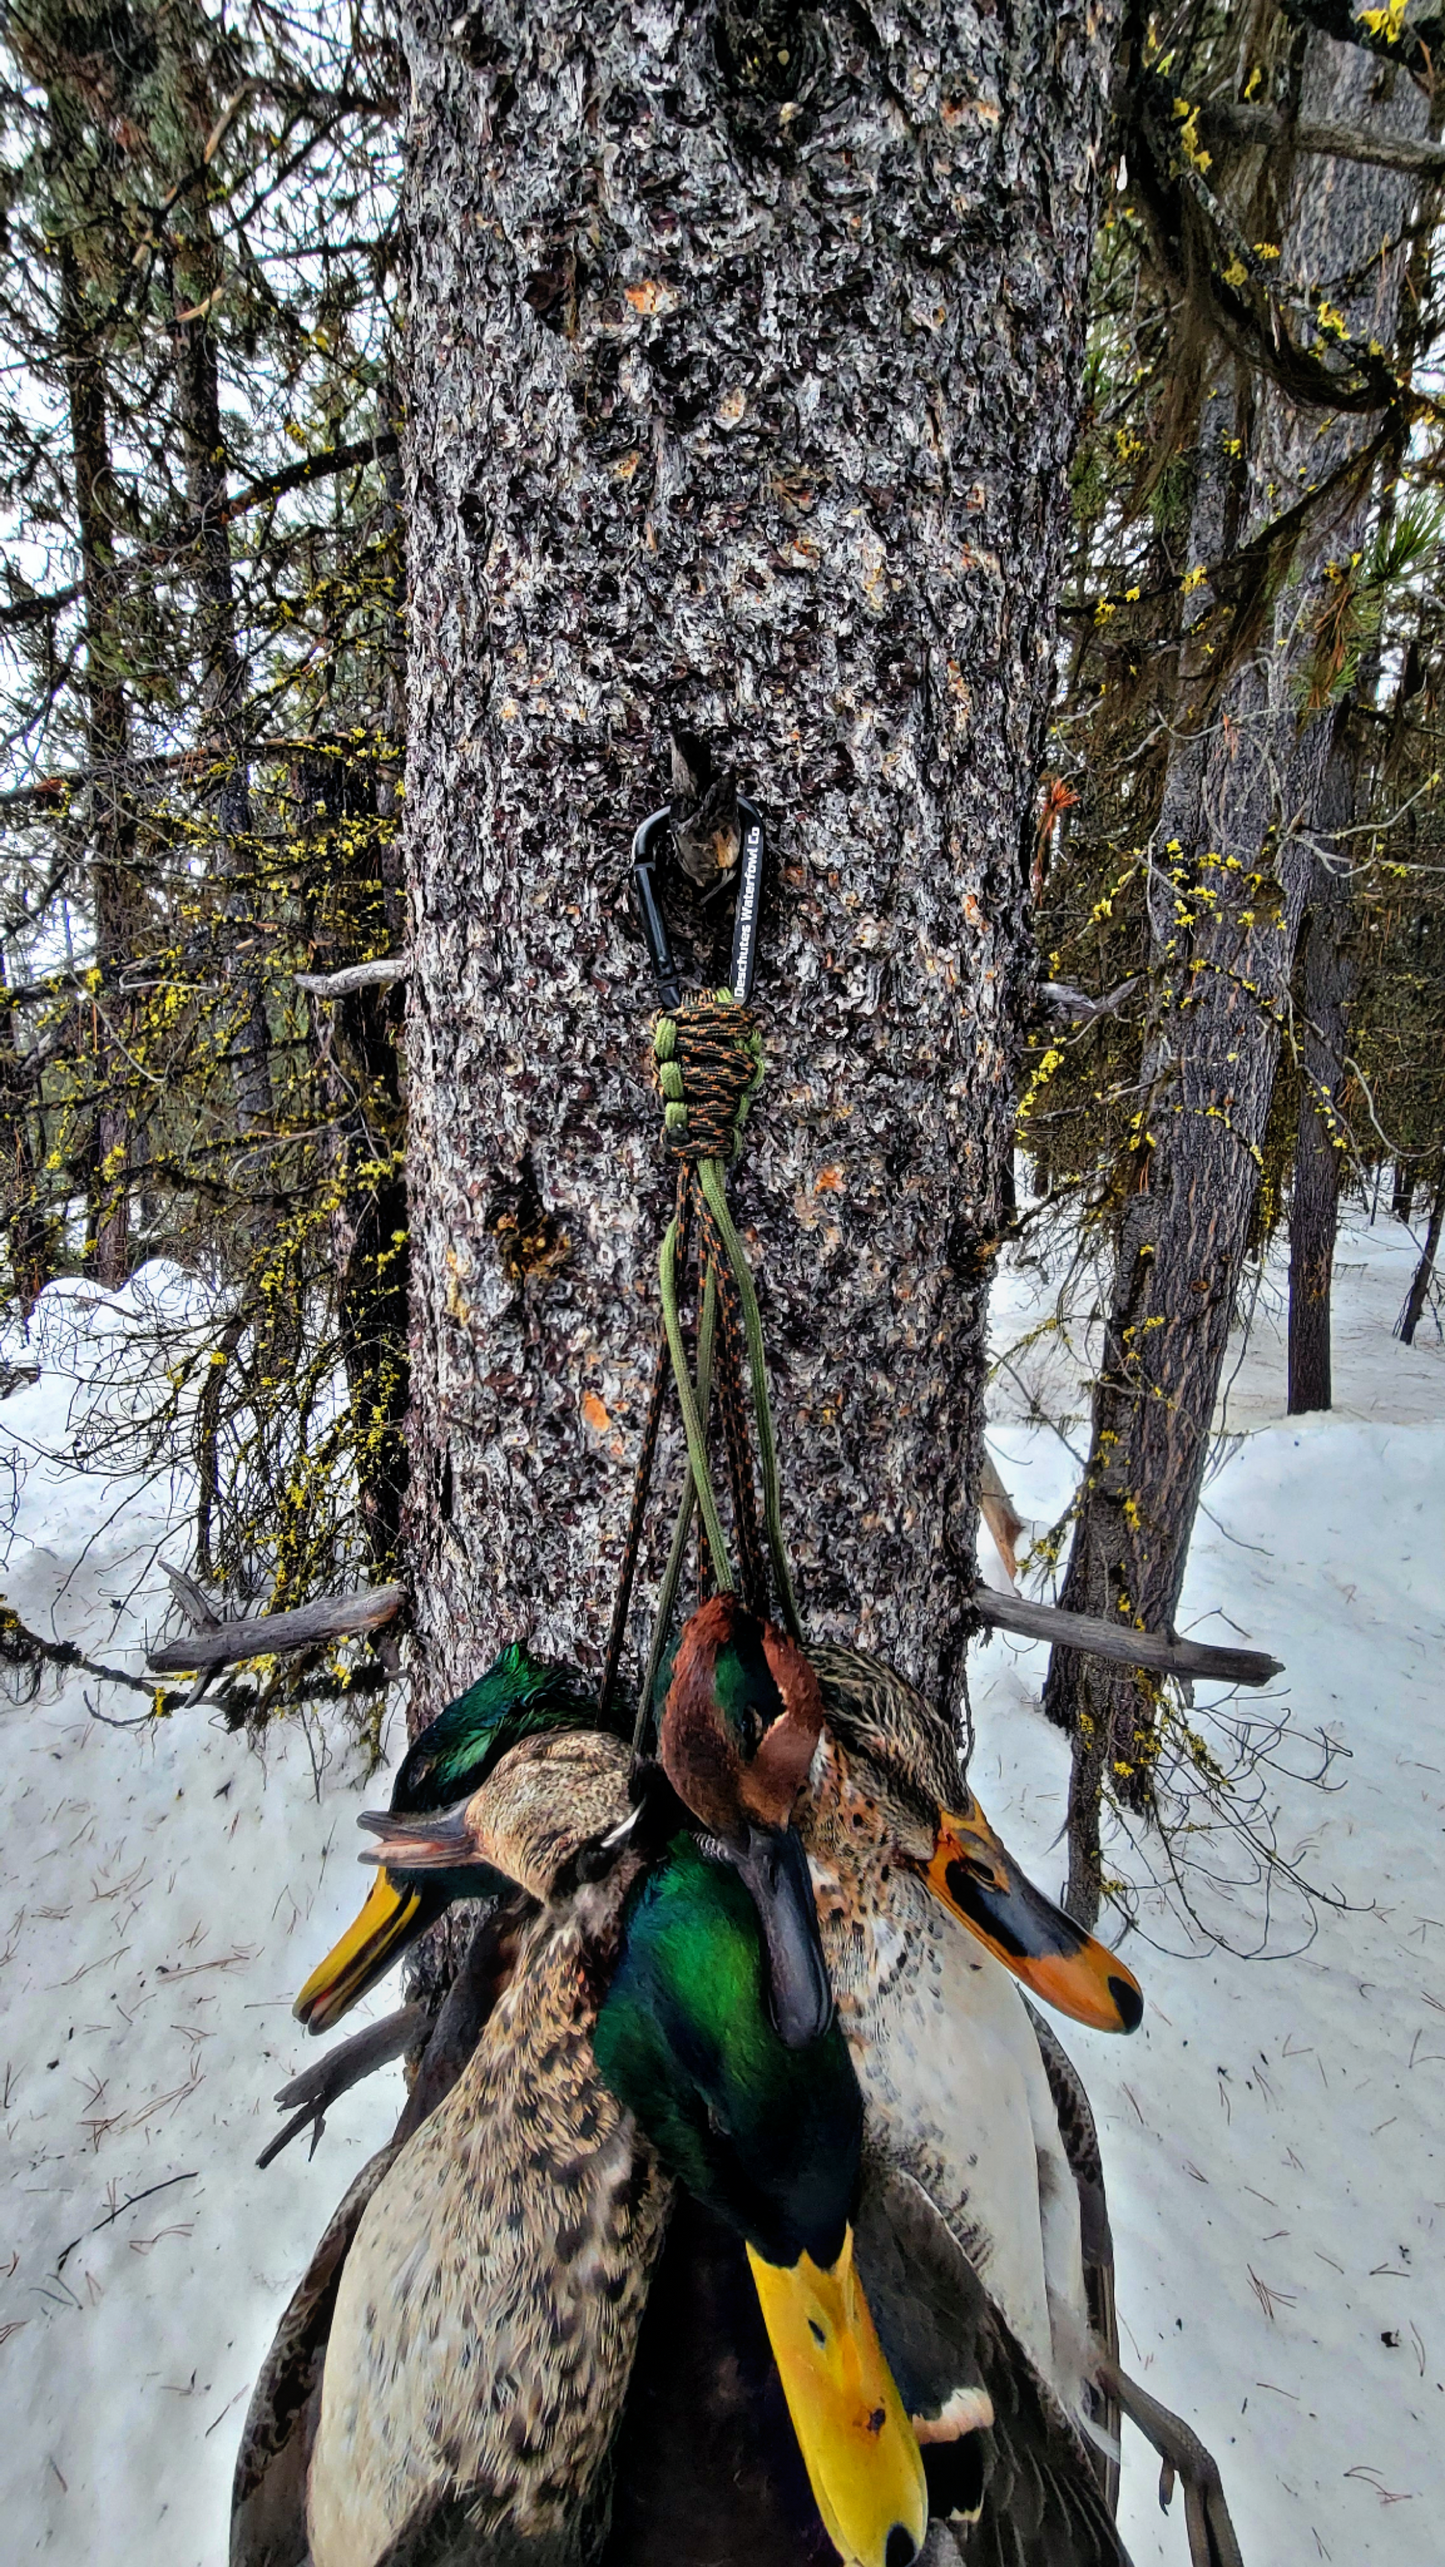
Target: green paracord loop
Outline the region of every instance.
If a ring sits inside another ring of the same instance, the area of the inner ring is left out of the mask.
[[[763,1517],[781,1618],[795,1640],[802,1636],[783,1532],[778,1465],[760,1312],[745,1253],[726,1200],[725,1169],[740,1149],[742,1128],[764,1075],[763,1045],[754,1018],[727,988],[689,998],[654,1021],[653,1044],[666,1147],[682,1164],[677,1213],[663,1239],[659,1270],[665,1339],[686,1438],[687,1462],[680,1505],[659,1599],[634,1743],[639,1749],[651,1714],[652,1695],[671,1623],[694,1514],[700,1514],[718,1588],[735,1592],[735,1579],[708,1462],[708,1422],[724,1265],[741,1319],[762,1486]],[[688,1364],[681,1316],[680,1223],[686,1224],[690,1187],[704,1203],[713,1234],[698,1319],[696,1380]]]
[[[656,1609],[651,1647],[639,1702],[633,1752],[639,1752],[651,1710],[657,1678],[672,1622],[692,1522],[697,1503],[697,1489],[689,1463]],[[705,1437],[709,1414],[714,1341],[717,1313],[717,1277],[709,1272],[698,1330],[697,1400]]]
[[[664,1100],[664,1134],[670,1153],[690,1164],[706,1159],[731,1160],[740,1148],[742,1127],[764,1075],[764,1052],[754,1017],[725,989],[687,999],[676,1013],[659,1016],[653,1030],[658,1085]]]
[[[677,1256],[677,1219],[672,1220],[665,1235],[660,1258],[660,1281],[663,1318],[687,1446],[690,1474],[717,1578],[721,1587],[728,1590],[734,1585],[731,1565],[708,1468],[705,1433],[697,1395],[687,1362],[678,1301]]]

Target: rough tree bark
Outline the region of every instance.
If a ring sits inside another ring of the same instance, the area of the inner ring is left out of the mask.
[[[1346,855],[1329,844],[1354,821],[1357,805],[1357,755],[1350,733],[1350,705],[1345,703],[1336,715],[1315,816],[1314,843],[1298,961],[1299,1113],[1291,1190],[1287,1402],[1290,1415],[1328,1409],[1332,1403],[1331,1295],[1343,1159],[1340,1105],[1346,1078],[1345,1061],[1349,1009],[1355,981],[1352,904]]]
[[[670,730],[700,733],[763,804],[776,848],[758,991],[769,1069],[734,1190],[758,1265],[783,1457],[786,1517],[808,1627],[862,1639],[953,1700],[969,1625],[987,1277],[999,1234],[1027,942],[1024,917],[1113,14],[1025,0],[1004,13],[938,0],[895,11],[693,11],[482,0],[447,43],[455,0],[423,0],[405,22],[412,86],[407,454],[412,619],[407,849],[414,945],[410,998],[413,1408],[409,1564],[421,1661],[412,1717],[422,1720],[511,1633],[598,1667],[609,1617],[656,1319],[655,1252],[668,1194],[644,1054],[652,993],[624,899],[629,832],[667,793]]]
[[[1266,613],[1258,642],[1220,688],[1215,672],[1221,632],[1208,600],[1183,640],[1181,726],[1153,847],[1150,898],[1154,1022],[1137,1133],[1138,1178],[1121,1221],[1087,1466],[1060,1603],[1072,1611],[1123,1617],[1168,1633],[1179,1601],[1251,1217],[1334,715],[1304,710],[1323,618],[1337,591],[1329,565],[1348,564],[1362,515],[1359,497],[1321,512]],[[1374,422],[1297,408],[1275,384],[1244,380],[1221,370],[1202,405],[1190,561],[1203,566],[1225,561],[1280,512],[1281,494],[1313,487],[1370,441]],[[1291,177],[1279,272],[1318,296],[1330,292],[1357,336],[1392,344],[1403,253],[1378,254],[1398,234],[1415,182],[1382,167],[1307,157]],[[1059,1649],[1051,1660],[1044,1707],[1074,1738],[1067,1905],[1092,1923],[1100,1895],[1100,1803],[1105,1784],[1137,1810],[1151,1809],[1161,1733],[1157,1684]],[[1426,103],[1408,80],[1352,46],[1309,36],[1298,105],[1300,116],[1388,132],[1422,133]]]
[[[59,342],[68,402],[75,504],[84,606],[86,735],[96,964],[108,983],[136,950],[138,911],[135,810],[129,777],[130,717],[126,693],[117,670],[123,659],[115,626],[116,601],[114,495],[104,361],[85,311],[80,264],[73,241],[65,237],[59,244]],[[94,1008],[97,1096],[86,1259],[98,1282],[113,1290],[125,1282],[129,1264],[130,1199],[127,1172],[132,1153],[125,1000],[111,984]],[[77,146],[61,116],[59,136]]]

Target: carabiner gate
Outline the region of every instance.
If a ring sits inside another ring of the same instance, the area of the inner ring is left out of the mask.
[[[663,1005],[671,1010],[681,1003],[681,983],[657,889],[656,866],[672,818],[669,805],[652,813],[637,829],[632,845],[633,895]],[[745,1004],[750,996],[755,971],[765,850],[765,833],[761,812],[751,799],[739,793],[736,801],[742,828],[729,985],[736,1001]]]

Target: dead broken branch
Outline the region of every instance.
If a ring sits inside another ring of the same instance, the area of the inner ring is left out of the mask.
[[[1282,1663],[1261,1652],[1166,1637],[1093,1616],[1082,1615],[1014,1594],[1007,1594],[982,1585],[975,1588],[971,1600],[974,1613],[986,1626],[1003,1629],[1056,1646],[1163,1673],[1194,1677],[1217,1683],[1263,1686],[1284,1672]]]
[[[1017,1543],[1025,1528],[1024,1521],[1015,1508],[991,1454],[984,1448],[980,1492],[980,1508],[1011,1585],[1017,1586]]]
[[[403,957],[378,958],[341,969],[329,975],[294,974],[295,985],[307,994],[328,999],[339,998],[365,988],[390,985],[408,976],[411,967]]]
[[[394,1619],[405,1599],[405,1589],[395,1583],[343,1596],[323,1597],[289,1612],[249,1619],[207,1623],[182,1639],[149,1651],[147,1664],[155,1674],[187,1673],[275,1654],[306,1649],[335,1638],[373,1631]]]
[[[1051,982],[1041,983],[1039,990],[1040,1004],[1046,1013],[1063,1021],[1084,1024],[1116,1012],[1140,985],[1136,976],[1119,985],[1104,997],[1094,998],[1070,985]]]

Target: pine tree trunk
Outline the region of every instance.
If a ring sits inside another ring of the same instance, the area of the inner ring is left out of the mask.
[[[0,1129],[6,1136],[7,1167],[0,1188],[0,1219],[8,1251],[9,1289],[22,1321],[27,1321],[40,1294],[53,1276],[55,1256],[54,1226],[43,1209],[38,1172],[45,1156],[39,1066],[17,1040],[18,1011],[6,1004],[0,1024]],[[0,993],[6,990],[8,979],[4,949],[0,944]]]
[[[1343,1128],[1339,1110],[1345,1082],[1345,1048],[1355,973],[1348,859],[1342,854],[1332,863],[1328,841],[1352,823],[1356,809],[1356,759],[1349,735],[1347,704],[1336,719],[1317,811],[1308,900],[1301,936],[1298,983],[1300,1017],[1299,1112],[1291,1197],[1288,1344],[1288,1413],[1297,1414],[1327,1409],[1332,1405],[1331,1291],[1342,1167]]]
[[[1437,1258],[1445,1215],[1445,1157],[1442,1157],[1431,1206],[1425,1241],[1398,1327],[1398,1334],[1404,1344],[1413,1345],[1415,1334],[1424,1309]]]
[[[447,45],[454,0],[425,0],[405,28],[412,83],[407,471],[411,615],[407,856],[414,935],[409,1028],[413,1271],[410,1568],[421,1663],[412,1717],[425,1718],[512,1633],[598,1668],[609,1616],[657,1320],[655,1254],[669,1196],[647,1063],[652,988],[625,899],[630,832],[667,795],[671,730],[699,733],[764,807],[775,851],[757,992],[770,1069],[733,1186],[759,1274],[783,1461],[786,1520],[808,1627],[861,1639],[955,1702],[969,1623],[988,1273],[1000,1232],[1026,955],[1025,906],[1112,31],[1108,8],[1077,15],[1031,0],[998,15],[939,0],[901,22],[842,9],[743,13],[475,9],[460,24],[471,60]],[[679,888],[674,915],[710,974],[717,916]]]
[[[1408,1227],[1411,1218],[1416,1180],[1416,1171],[1406,1162],[1397,1160],[1393,1176],[1391,1210],[1393,1218]]]
[[[236,1009],[230,1049],[238,1126],[243,1137],[267,1133],[274,1119],[264,989],[253,955],[256,890],[249,773],[247,680],[237,642],[231,541],[226,518],[226,448],[221,424],[217,345],[210,311],[222,278],[208,211],[194,189],[171,217],[177,237],[171,287],[176,308],[171,327],[175,385],[189,505],[196,530],[194,545],[197,634],[204,755],[220,769],[215,799],[219,871],[225,884],[226,966]],[[256,1184],[256,1161],[245,1161],[248,1188]],[[197,131],[204,136],[202,101],[195,108]]]
[[[1170,1632],[1179,1602],[1233,1312],[1262,1170],[1261,1156],[1334,716],[1307,709],[1323,617],[1336,593],[1326,564],[1348,564],[1363,517],[1359,505],[1314,524],[1265,616],[1258,641],[1220,688],[1216,673],[1221,630],[1207,602],[1182,645],[1183,708],[1156,838],[1150,893],[1154,1022],[1137,1133],[1137,1179],[1121,1221],[1087,1465],[1060,1602],[1067,1608]],[[1232,554],[1280,512],[1280,494],[1316,483],[1369,440],[1374,423],[1357,417],[1326,424],[1270,383],[1250,384],[1222,366],[1202,406],[1190,562],[1209,566]],[[1162,1731],[1159,1687],[1152,1680],[1056,1649],[1046,1682],[1045,1710],[1074,1736],[1068,1906],[1091,1923],[1100,1898],[1100,1800],[1106,1790],[1138,1812],[1152,1810]],[[1338,279],[1359,272],[1359,244],[1397,238],[1413,182],[1379,168],[1310,156],[1298,162],[1279,268],[1281,278]],[[1412,134],[1424,129],[1425,104],[1411,84],[1354,47],[1309,37],[1299,110],[1302,118]],[[1370,263],[1344,314],[1353,332],[1392,344],[1403,260],[1399,252]]]
[[[68,399],[74,498],[84,600],[86,738],[91,826],[95,959],[102,977],[94,1012],[97,1098],[87,1225],[87,1264],[99,1283],[112,1290],[125,1283],[129,1263],[130,1082],[125,1001],[115,984],[116,967],[134,954],[138,903],[134,806],[129,783],[130,723],[126,695],[116,671],[113,485],[104,368],[84,311],[81,271],[72,242],[64,240],[59,253],[60,308],[59,337]],[[57,119],[62,136],[68,121]]]

